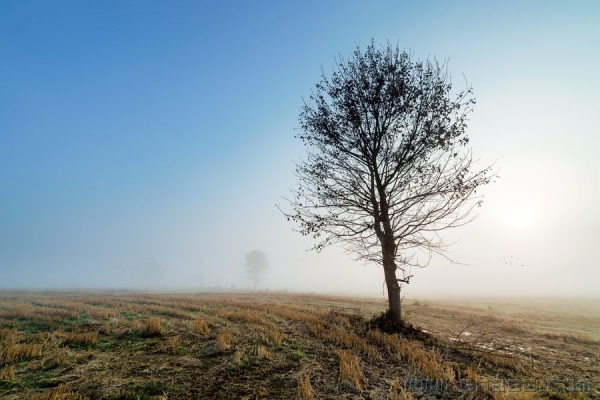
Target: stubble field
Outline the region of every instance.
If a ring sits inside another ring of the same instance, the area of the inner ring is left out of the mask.
[[[406,321],[419,329],[408,329],[402,334],[388,334],[377,329],[368,321],[386,308],[384,299],[338,297],[270,292],[173,294],[126,292],[28,292],[0,291],[0,399],[304,399],[521,398],[600,398],[600,305],[597,301],[544,299],[485,300],[406,300],[403,304]]]

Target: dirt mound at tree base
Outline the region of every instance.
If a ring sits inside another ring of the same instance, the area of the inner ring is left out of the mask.
[[[373,330],[378,330],[390,334],[399,334],[404,338],[418,340],[427,344],[433,345],[437,344],[437,340],[432,335],[418,327],[415,326],[408,322],[402,320],[399,322],[394,319],[390,311],[386,311],[381,313],[381,314],[370,319],[367,323],[367,328]]]

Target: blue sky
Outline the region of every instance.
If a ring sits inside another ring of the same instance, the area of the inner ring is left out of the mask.
[[[319,79],[321,67],[329,73],[338,54],[349,55],[357,45],[366,46],[371,38],[382,44],[389,40],[419,57],[448,58],[454,82],[463,84],[463,72],[474,88],[478,103],[468,131],[482,164],[496,163],[502,179],[488,189],[481,217],[469,227],[449,233],[448,240],[459,240],[454,255],[469,266],[450,266],[441,259],[415,275],[414,293],[448,291],[440,282],[452,281],[456,292],[507,292],[498,280],[511,277],[510,294],[594,294],[600,280],[600,259],[595,250],[600,239],[600,140],[597,110],[600,103],[599,2],[460,2],[372,1],[75,2],[3,1],[0,8],[0,287],[93,287],[151,285],[245,287],[244,254],[258,247],[268,254],[272,265],[264,287],[309,290],[381,292],[382,272],[375,266],[364,266],[335,248],[321,254],[305,253],[311,242],[294,233],[275,207],[294,185],[293,161],[302,157],[304,150],[294,137],[299,107]],[[509,270],[497,260],[512,254],[528,261],[522,269]],[[534,289],[529,283],[541,276]]]

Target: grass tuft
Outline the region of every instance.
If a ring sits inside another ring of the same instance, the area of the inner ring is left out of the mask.
[[[257,345],[255,349],[256,356],[261,359],[270,359],[271,357],[271,355],[269,351],[265,346],[261,345]]]
[[[158,336],[162,334],[162,330],[161,323],[159,318],[153,318],[146,321],[144,330],[143,332],[145,336]]]
[[[263,333],[261,334],[262,338],[265,343],[270,344],[277,346],[281,346],[286,336],[283,332],[280,331],[275,328],[270,327],[265,329]]]
[[[414,400],[412,393],[406,391],[403,385],[398,377],[396,377],[391,386],[390,390],[390,394],[388,398],[390,400]]]
[[[360,365],[359,360],[357,356],[348,351],[343,350],[339,350],[336,352],[340,360],[340,365],[339,370],[340,378],[349,382],[354,385],[355,389],[362,390],[363,388],[363,383],[364,377]]]
[[[42,354],[42,346],[38,344],[14,344],[7,347],[0,351],[0,362],[9,363],[25,359],[37,357]]]
[[[310,376],[307,374],[302,374],[298,379],[298,396],[303,399],[311,399],[315,396],[314,390],[310,381]]]
[[[192,333],[199,334],[205,334],[209,333],[210,330],[208,325],[206,321],[205,320],[201,318],[197,318],[192,322],[191,329]]]
[[[71,392],[65,384],[61,384],[56,388],[42,394],[36,394],[28,397],[28,400],[90,400],[90,397],[86,395],[80,394],[76,392]]]
[[[0,328],[0,341],[12,342],[13,341],[17,338],[18,334],[18,330],[15,328],[10,329],[6,328],[2,328],[1,330]]]
[[[72,333],[68,334],[64,341],[65,344],[80,345],[88,345],[88,346],[96,344],[98,342],[99,336],[98,332],[91,332],[87,333]]]
[[[217,343],[220,350],[223,351],[228,350],[231,346],[232,337],[231,333],[227,330],[223,331],[217,338]]]
[[[13,365],[8,365],[1,369],[0,370],[0,381],[10,381],[14,380],[15,374]]]

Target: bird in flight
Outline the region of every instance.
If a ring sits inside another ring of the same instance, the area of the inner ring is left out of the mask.
[[[501,259],[499,261],[504,264],[510,266],[524,266],[524,265],[520,259],[518,257],[508,256],[509,257],[504,257]]]

